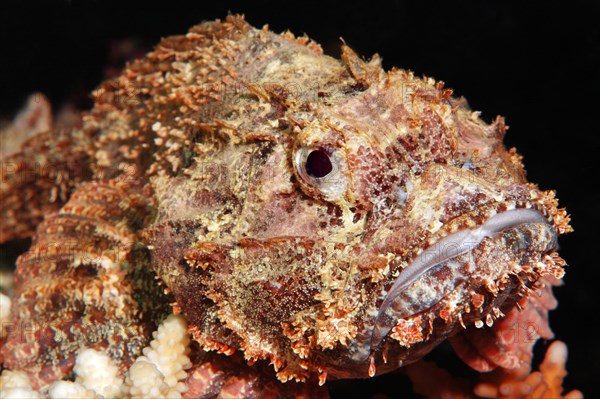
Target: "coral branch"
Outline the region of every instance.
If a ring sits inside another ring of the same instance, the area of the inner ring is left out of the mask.
[[[531,367],[529,363],[523,363],[520,367],[513,369],[507,369],[499,368],[492,372],[479,374],[479,382],[455,378],[447,371],[440,368],[434,363],[424,361],[405,367],[404,371],[412,381],[415,392],[427,398],[477,398],[500,399],[578,399],[583,398],[583,394],[576,389],[563,395],[563,379],[567,374],[565,367],[567,356],[567,347],[562,341],[555,341],[549,347],[538,371],[531,372]]]

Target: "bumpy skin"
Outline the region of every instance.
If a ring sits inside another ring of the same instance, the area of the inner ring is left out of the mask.
[[[95,93],[95,106],[76,126],[27,141],[18,152],[4,156],[3,163],[33,169],[32,154],[74,165],[67,183],[45,178],[24,180],[12,172],[2,182],[3,240],[30,235],[40,221],[31,251],[19,258],[14,313],[17,321],[33,320],[41,324],[54,317],[64,321],[65,345],[11,336],[3,350],[7,367],[25,369],[42,386],[69,370],[78,346],[103,346],[123,367],[130,363],[169,302],[188,319],[191,334],[203,349],[230,354],[237,351],[248,361],[269,360],[281,381],[372,376],[415,361],[451,335],[460,356],[479,371],[509,365],[512,354],[524,347],[500,340],[501,324],[492,325],[519,304],[526,307],[521,326],[538,317],[540,335],[548,336],[546,315],[553,298],[528,307],[526,296],[546,279],[562,277],[564,263],[555,252],[556,235],[570,230],[565,210],[559,209],[553,195],[527,182],[519,154],[501,145],[506,128],[501,117],[488,125],[439,82],[417,78],[404,70],[383,71],[377,57],[366,63],[343,44],[341,61],[324,55],[319,46],[305,38],[254,29],[238,16],[193,27],[188,34],[164,39],[149,55],[128,65],[119,78],[103,83]],[[437,265],[404,288],[388,312],[380,311],[387,292],[418,256],[445,237],[481,226],[494,215],[518,209],[535,209],[546,221],[510,226],[474,244],[470,250]],[[67,237],[79,237],[82,254],[92,255],[92,262],[78,256],[36,259],[39,248]],[[322,179],[310,170],[308,155],[315,151],[328,158],[333,170]],[[90,252],[97,247],[120,250],[118,259]],[[106,330],[126,328],[128,340],[111,338]],[[104,302],[107,280],[118,300]],[[86,299],[87,284],[104,286]],[[386,317],[394,322],[390,332],[380,328]],[[49,276],[47,289],[38,289],[41,275]],[[86,326],[80,335],[72,332],[72,324]],[[18,201],[28,189],[32,202]],[[378,327],[384,333],[380,340],[372,339]],[[167,293],[151,275],[150,268],[160,279]],[[48,194],[60,186],[60,196]]]

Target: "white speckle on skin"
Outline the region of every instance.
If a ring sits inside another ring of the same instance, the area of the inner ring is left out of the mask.
[[[462,169],[472,171],[474,167],[474,165],[471,160],[472,159],[467,159],[465,163],[462,165]]]
[[[408,194],[403,188],[398,188],[396,192],[397,196],[397,199],[400,204],[405,204],[406,200],[407,200]]]

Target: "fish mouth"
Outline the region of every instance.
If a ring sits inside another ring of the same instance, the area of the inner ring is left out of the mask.
[[[457,231],[445,237],[429,247],[410,262],[408,266],[403,269],[383,298],[382,303],[375,318],[368,346],[363,348],[362,354],[368,356],[376,352],[396,324],[398,320],[411,316],[426,310],[441,300],[445,294],[444,292],[428,297],[427,295],[409,298],[406,293],[427,274],[442,266],[448,267],[453,275],[452,268],[458,268],[464,264],[457,259],[468,254],[488,237],[493,238],[510,230],[517,232],[515,251],[531,250],[530,251],[546,252],[556,247],[557,243],[557,231],[542,212],[532,208],[520,208],[499,213],[489,218],[481,225],[476,228]]]

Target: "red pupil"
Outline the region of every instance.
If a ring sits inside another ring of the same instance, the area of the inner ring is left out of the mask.
[[[306,170],[308,174],[313,177],[320,178],[325,176],[331,172],[333,168],[329,157],[325,151],[321,150],[313,150],[308,156],[306,162]]]

